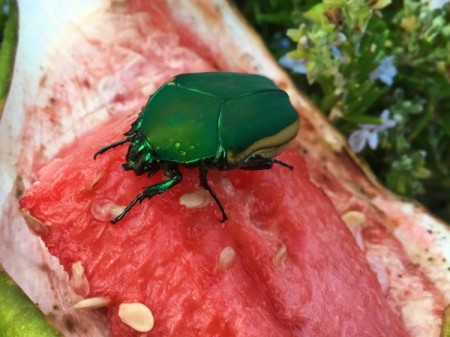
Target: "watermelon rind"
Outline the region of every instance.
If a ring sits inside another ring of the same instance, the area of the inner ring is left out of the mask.
[[[55,337],[62,336],[49,322],[46,316],[39,310],[37,305],[30,300],[27,296],[0,266],[0,336],[17,337]]]

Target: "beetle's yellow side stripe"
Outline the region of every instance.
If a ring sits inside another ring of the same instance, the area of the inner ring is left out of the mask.
[[[239,153],[234,153],[231,151],[227,151],[227,159],[228,163],[233,164],[239,163],[247,158],[252,155],[259,155],[265,158],[272,158],[279,154],[290,141],[296,136],[299,126],[299,120],[297,120],[291,124],[287,127],[283,129],[279,132],[273,135],[260,139],[251,145],[243,151]]]

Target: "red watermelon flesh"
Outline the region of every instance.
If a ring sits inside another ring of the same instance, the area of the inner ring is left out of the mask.
[[[114,225],[109,222],[115,205],[125,206],[145,187],[164,178],[158,174],[151,178],[124,171],[121,166],[127,149],[126,145],[113,149],[93,160],[93,155],[101,146],[118,140],[134,118],[112,121],[82,137],[62,150],[55,159],[39,170],[36,182],[20,201],[21,211],[32,215],[42,227],[40,233],[50,252],[56,256],[69,274],[74,263],[81,261],[85,268],[90,287],[89,297],[103,296],[112,300],[108,306],[112,336],[407,336],[402,323],[391,310],[380,287],[351,234],[342,222],[326,195],[309,180],[304,161],[299,154],[288,150],[278,158],[296,167],[292,172],[280,166],[264,171],[210,171],[209,181],[227,211],[230,220],[220,224],[218,207],[211,201],[201,208],[187,208],[180,204],[180,197],[199,190],[198,169],[182,169],[184,180],[168,192],[136,205],[123,220]],[[123,323],[118,316],[118,305],[127,302],[141,302],[151,309],[155,320],[154,328],[147,334],[138,333]]]

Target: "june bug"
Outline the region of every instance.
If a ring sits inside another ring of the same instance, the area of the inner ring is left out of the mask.
[[[149,99],[147,103],[122,140],[103,147],[95,154],[94,158],[112,148],[130,142],[123,169],[134,171],[136,175],[147,174],[151,176],[162,169],[168,179],[150,186],[137,196],[113,222],[121,220],[130,209],[139,201],[167,191],[183,179],[178,166],[199,167],[200,183],[211,194],[221,211],[223,222],[228,218],[218,198],[208,183],[207,174],[209,169],[225,170],[240,169],[251,170],[270,169],[274,163],[292,169],[290,165],[274,159],[297,134],[299,126],[299,118],[289,99],[288,95],[267,78],[261,75],[224,72],[178,74],[159,88]]]

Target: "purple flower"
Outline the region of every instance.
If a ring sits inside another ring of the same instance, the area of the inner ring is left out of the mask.
[[[370,80],[374,80],[378,79],[390,87],[393,83],[393,79],[397,74],[397,70],[394,64],[393,65],[394,57],[395,56],[388,56],[390,57],[385,57],[380,63],[377,68],[372,71],[369,76]]]
[[[396,121],[392,119],[389,119],[390,111],[386,108],[379,117],[384,121],[378,124],[361,124],[359,129],[351,133],[347,142],[354,152],[358,153],[362,151],[365,147],[367,145],[373,150],[377,148],[379,139],[379,133],[395,126],[396,125]]]
[[[339,61],[344,61],[344,57],[342,53],[337,47],[333,46],[331,49],[331,53],[333,57]]]
[[[287,38],[282,38],[280,39],[279,39],[278,43],[280,48],[285,49],[287,49],[291,47],[291,40]]]
[[[279,62],[282,67],[292,70],[292,72],[300,74],[305,74],[307,73],[307,69],[305,65],[299,60],[290,58],[289,56],[285,55],[279,59]]]

